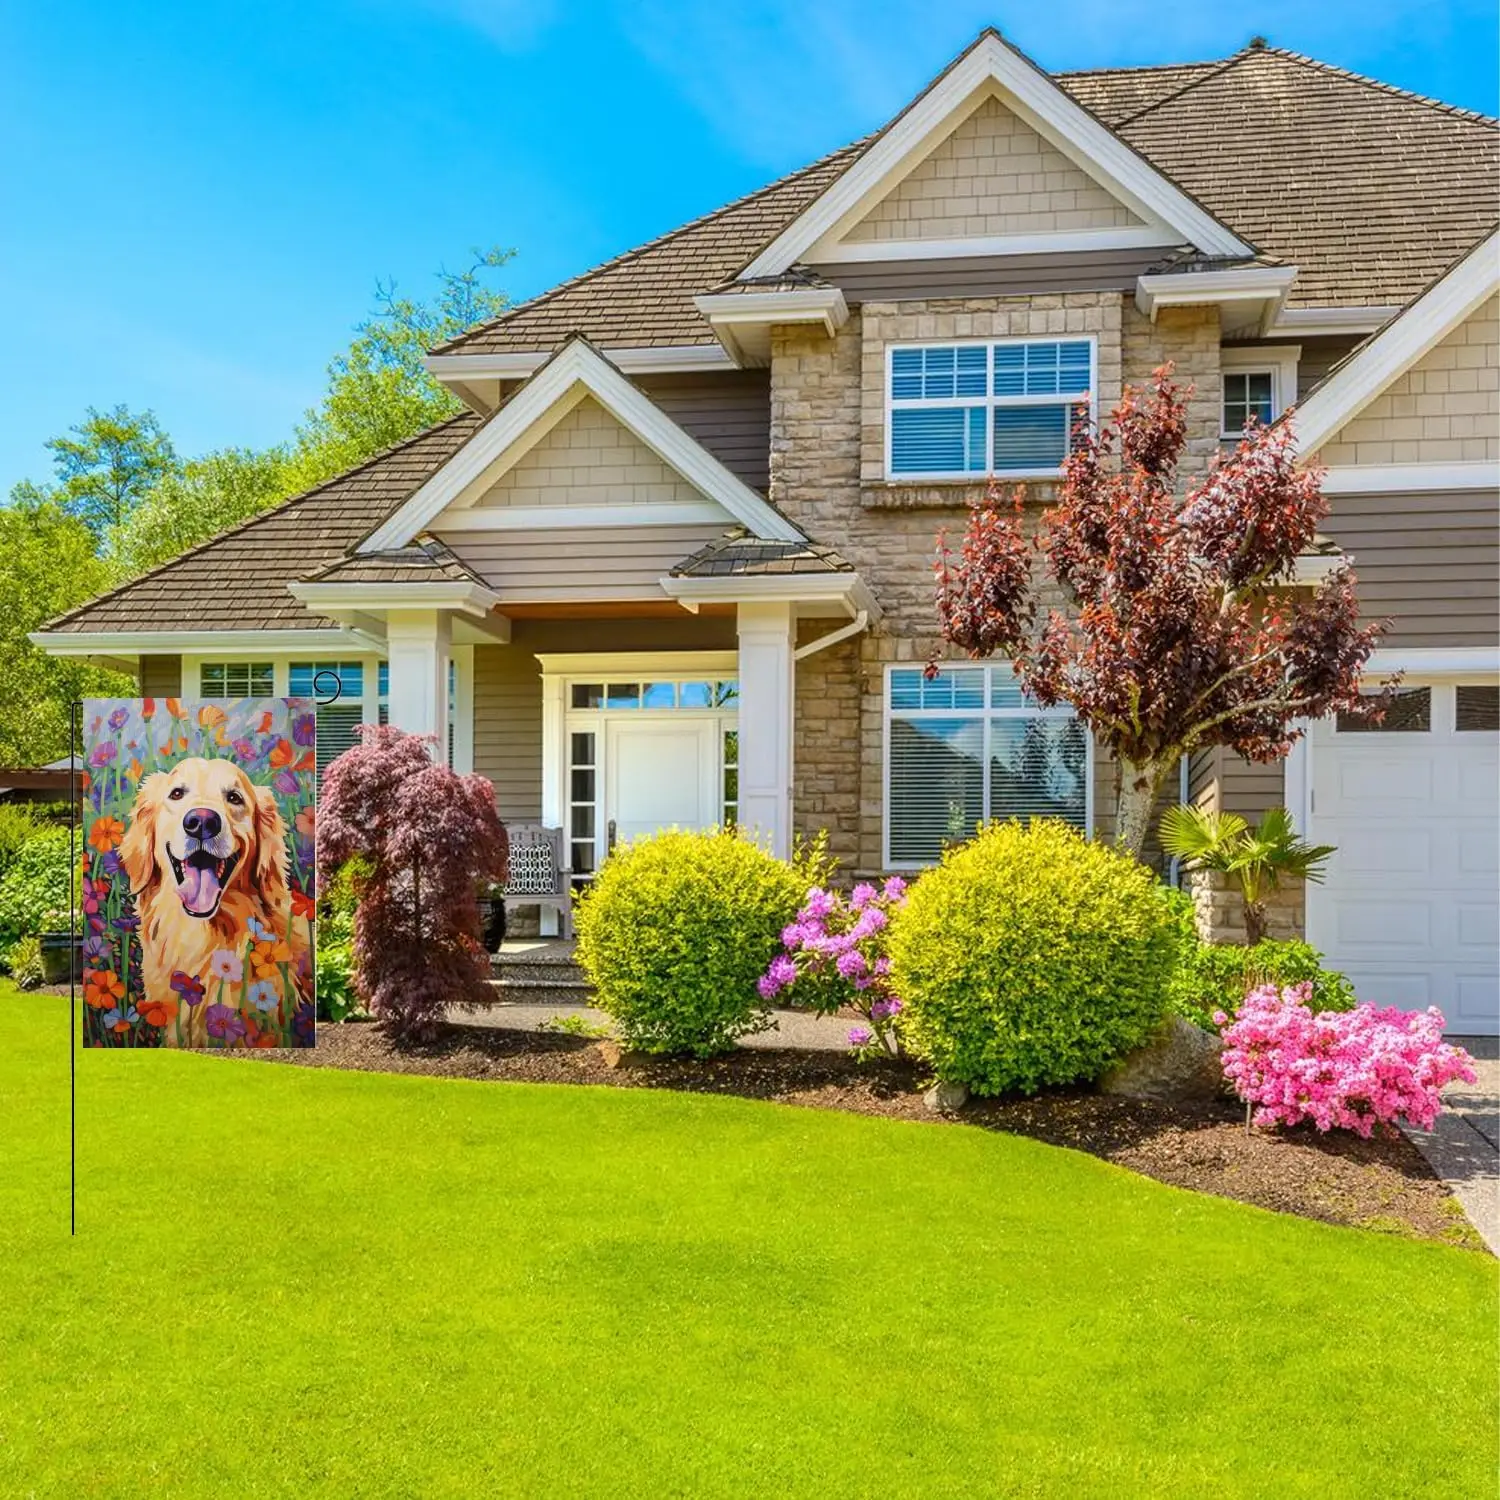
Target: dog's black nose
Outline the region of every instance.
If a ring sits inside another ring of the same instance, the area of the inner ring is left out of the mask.
[[[183,819],[183,829],[188,836],[202,841],[216,837],[221,832],[222,822],[219,812],[206,808],[194,808],[189,810]]]

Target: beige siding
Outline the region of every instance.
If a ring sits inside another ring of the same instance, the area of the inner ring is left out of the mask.
[[[1189,801],[1208,810],[1236,813],[1255,822],[1267,809],[1285,804],[1284,761],[1265,764],[1250,762],[1223,746],[1197,752],[1190,760]]]
[[[182,663],[180,655],[155,655],[140,657],[138,671],[140,690],[143,696],[178,696],[182,691]]]
[[[1497,617],[1500,613],[1500,502],[1495,491],[1475,490],[1416,493],[1337,494],[1331,497],[1331,512],[1322,529],[1353,557],[1362,609],[1366,618],[1390,618],[1393,626],[1382,644],[1392,647],[1489,646],[1497,640]]]
[[[670,418],[744,483],[764,494],[768,488],[770,403],[768,370],[637,375],[633,382]]]
[[[475,502],[478,507],[702,503],[703,496],[591,397],[580,402],[509,470]]]
[[[994,98],[988,99],[845,236],[851,243],[1061,232],[1140,225],[1140,219]]]
[[[727,526],[654,526],[435,533],[457,556],[501,595],[502,604],[544,602],[602,602],[664,599],[659,580],[688,555],[726,532]]]
[[[474,654],[474,768],[494,783],[497,807],[503,820],[533,820],[541,815],[542,751],[541,671],[535,655],[548,652],[730,649],[736,644],[733,618],[685,616],[678,619],[515,621],[510,645],[478,645]]]
[[[1319,458],[1326,465],[1429,463],[1500,459],[1500,299],[1494,297],[1370,403],[1322,448]]]

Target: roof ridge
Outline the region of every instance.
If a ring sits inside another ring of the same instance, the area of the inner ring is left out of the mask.
[[[1188,81],[1178,88],[1120,120],[1113,128],[1118,133],[1154,111],[1178,100],[1201,85],[1221,77],[1253,50],[1247,47],[1225,59],[1217,60],[1209,66],[1209,71]]]
[[[236,535],[315,496],[332,485],[352,477],[374,464],[464,418],[473,418],[475,414],[466,409],[380,450],[361,462],[305,490],[297,492],[187,548],[172,557],[47,621],[39,628],[45,630],[60,626],[76,616],[173,567],[231,536]]]
[[[1069,69],[1050,74],[1055,78],[1072,78],[1092,76],[1118,75],[1145,72],[1158,72],[1196,68],[1213,67],[1229,59],[1213,58],[1208,59],[1170,63],[1146,63],[1094,68]]]
[[[479,323],[428,351],[431,355],[450,352],[476,334],[504,323],[514,316],[535,308],[585,280],[632,260],[678,237],[811,173],[844,153],[866,146],[877,132],[871,132],[773,180],[750,192],[576,274],[541,293],[506,310],[495,318]]]
[[[1473,122],[1489,124],[1500,124],[1500,119],[1403,88],[1343,67],[1286,48],[1267,46],[1245,50],[1278,56],[1328,74],[1350,80],[1380,92],[1400,98]]]

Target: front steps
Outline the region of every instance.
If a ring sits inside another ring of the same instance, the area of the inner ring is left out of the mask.
[[[558,1005],[589,1005],[592,1000],[592,990],[583,972],[573,959],[573,942],[554,938],[507,940],[491,959],[492,978],[490,982],[497,1004]]]

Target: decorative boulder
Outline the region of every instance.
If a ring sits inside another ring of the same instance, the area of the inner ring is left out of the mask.
[[[1168,1016],[1143,1046],[1126,1055],[1099,1079],[1099,1092],[1139,1098],[1163,1100],[1216,1097],[1223,1090],[1224,1082],[1220,1058],[1221,1040],[1178,1016]]]

